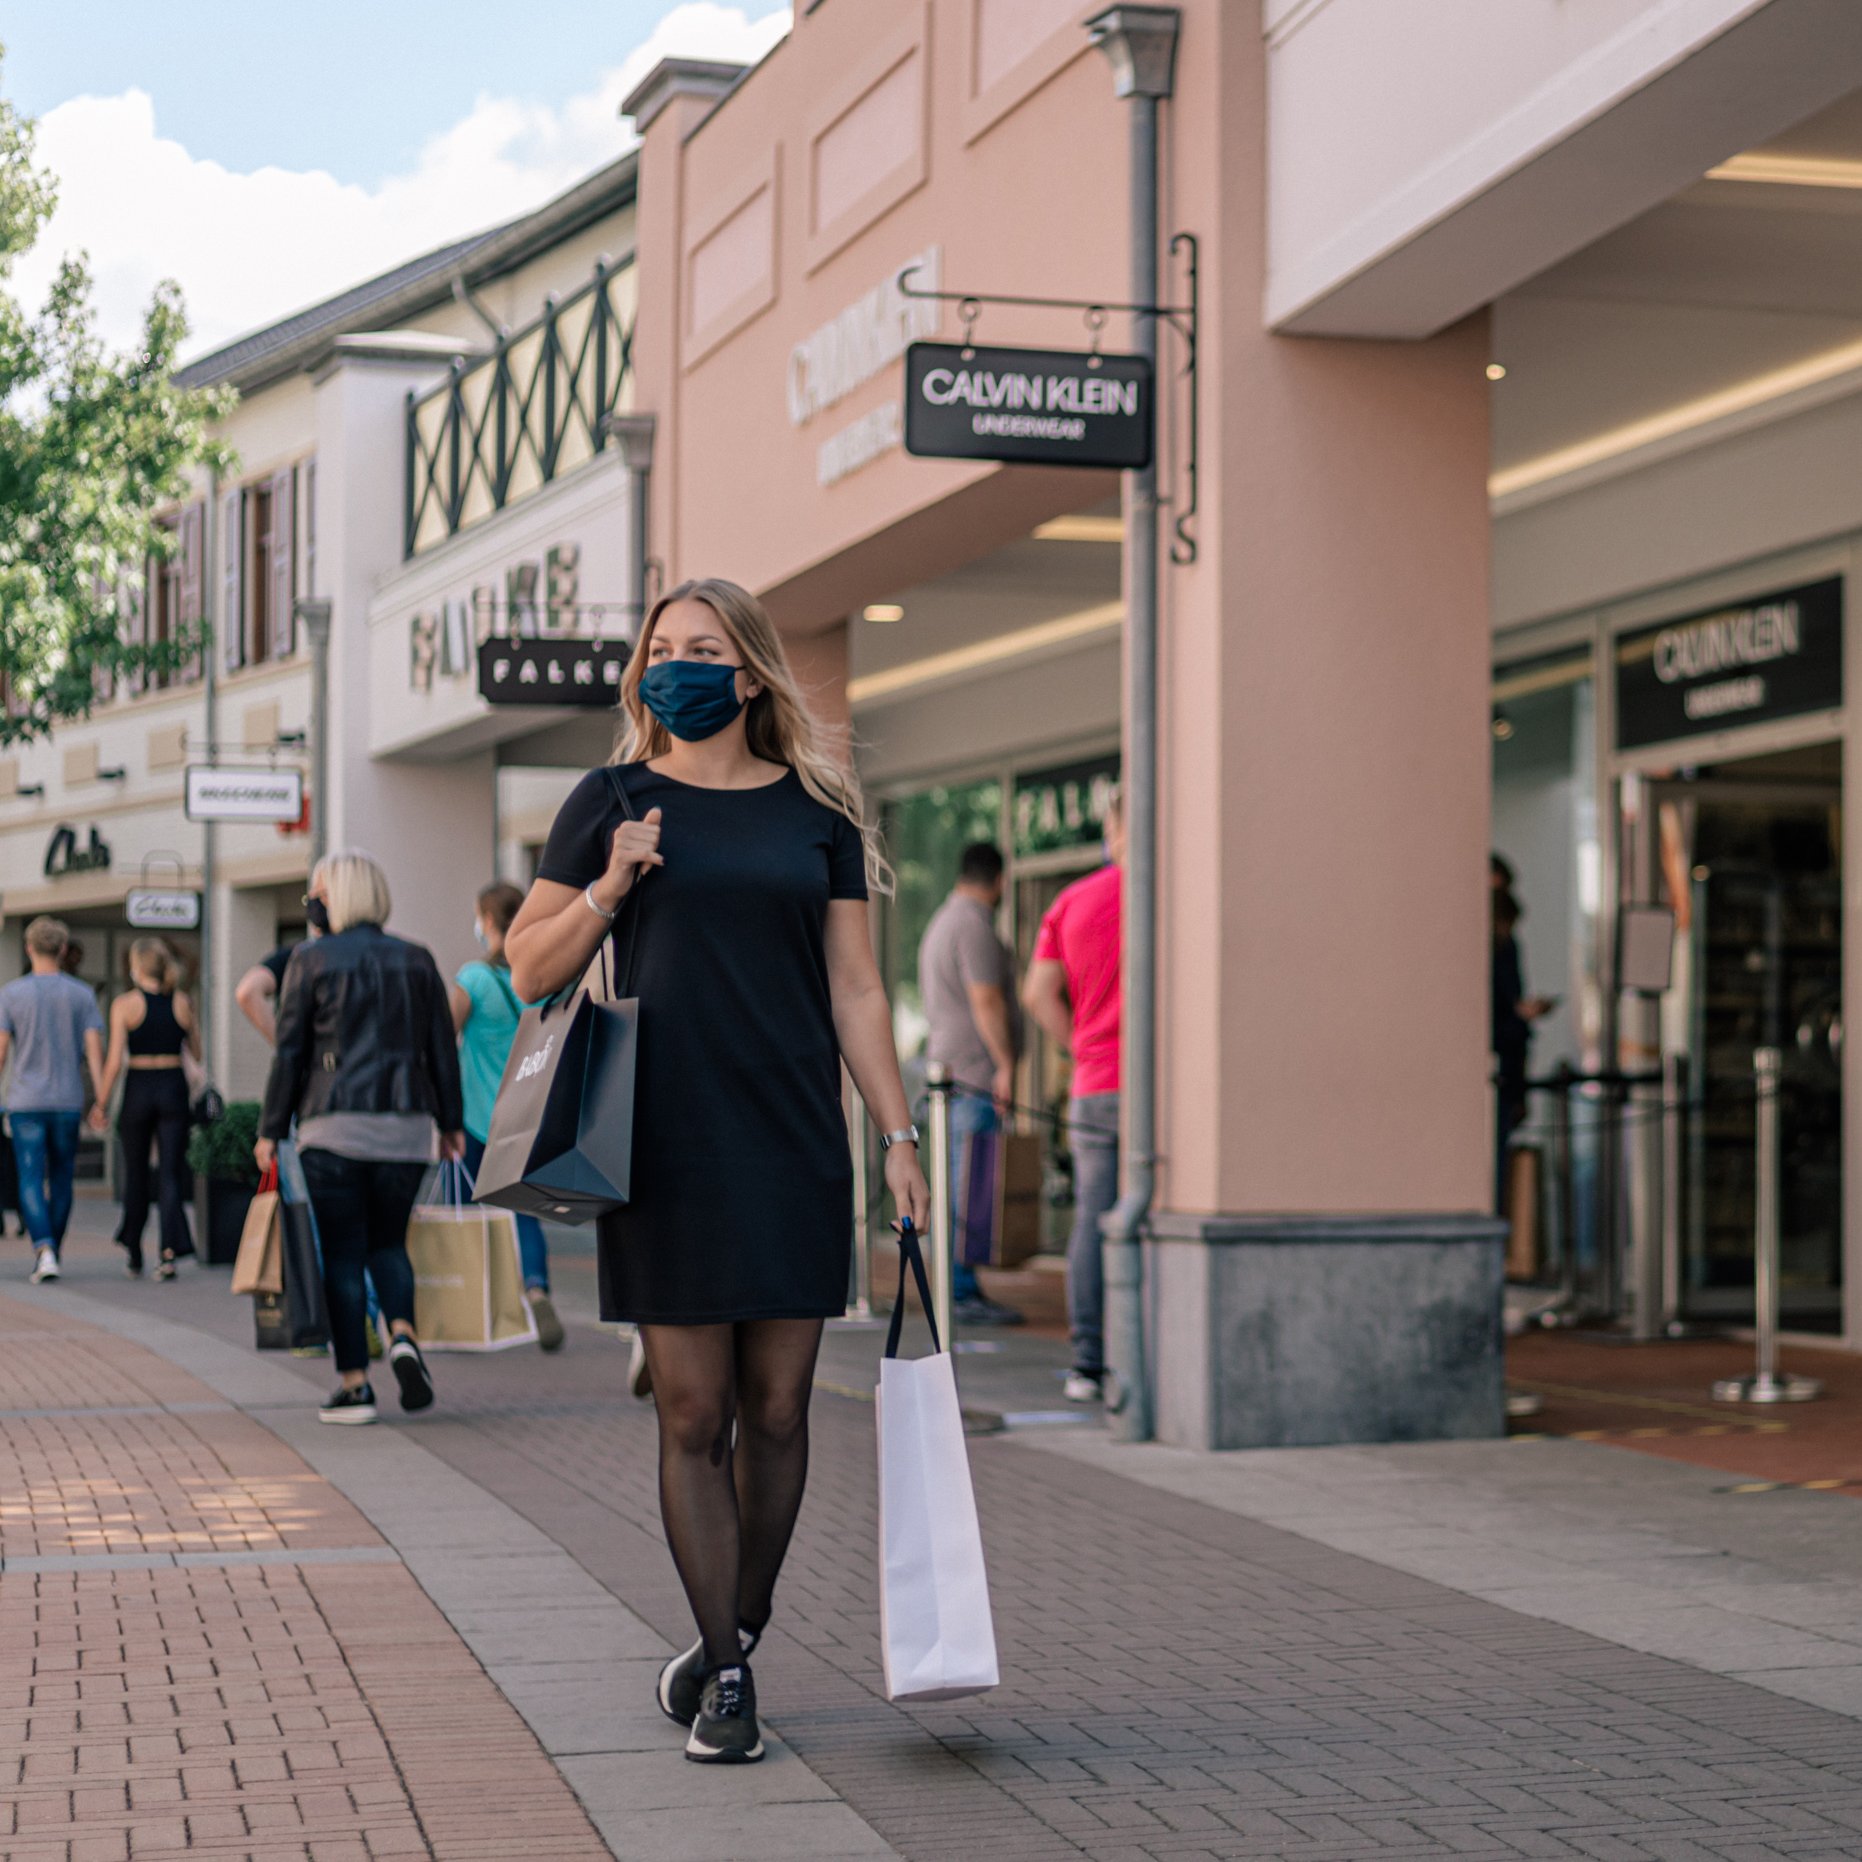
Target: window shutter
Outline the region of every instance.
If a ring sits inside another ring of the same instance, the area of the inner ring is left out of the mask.
[[[219,617],[221,664],[226,671],[238,670],[245,663],[243,585],[244,542],[243,525],[244,493],[236,489],[225,493],[222,500],[222,599]]]
[[[269,590],[270,658],[276,660],[290,657],[294,644],[294,554],[293,550],[294,514],[294,472],[287,467],[272,477],[270,489]]]
[[[303,573],[301,579],[302,592],[308,597],[317,594],[317,465],[314,457],[304,464],[299,475],[303,485],[303,506],[301,522]]]
[[[147,599],[151,577],[161,574],[162,563],[151,554],[139,564],[140,574],[133,568],[118,575],[116,602],[120,636],[131,648],[147,645]],[[139,667],[129,672],[126,684],[129,695],[137,696],[152,683],[146,672]]]
[[[197,632],[203,619],[205,503],[197,501],[185,507],[180,520],[179,557],[179,621],[183,631]],[[197,643],[183,664],[178,675],[182,682],[198,682],[203,672],[203,656]]]

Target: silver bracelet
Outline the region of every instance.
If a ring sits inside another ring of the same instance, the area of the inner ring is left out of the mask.
[[[610,911],[601,906],[594,894],[592,882],[585,888],[583,898],[589,908],[606,922],[612,924],[618,916],[618,910]]]

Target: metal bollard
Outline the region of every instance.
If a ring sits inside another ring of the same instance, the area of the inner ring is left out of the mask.
[[[850,1093],[849,1131],[853,1177],[853,1211],[854,1227],[847,1317],[864,1320],[872,1317],[872,1242],[869,1175],[870,1125],[864,1102],[857,1093]]]
[[[1552,1141],[1554,1191],[1560,1252],[1558,1293],[1553,1302],[1538,1314],[1538,1323],[1547,1328],[1575,1324],[1579,1315],[1574,1159],[1571,1138],[1571,1095],[1576,1075],[1567,1060],[1556,1069],[1557,1089],[1554,1096]]]
[[[1715,1401],[1765,1403],[1809,1400],[1821,1394],[1822,1386],[1818,1380],[1780,1374],[1776,1368],[1780,1261],[1780,1183],[1781,1125],[1779,1100],[1782,1054],[1776,1047],[1755,1050],[1754,1067],[1756,1091],[1755,1325],[1757,1340],[1757,1366],[1753,1376],[1717,1380],[1710,1391]]]
[[[934,1062],[927,1069],[930,1132],[929,1183],[931,1194],[932,1216],[929,1271],[938,1336],[945,1351],[955,1350],[951,1331],[953,1211],[951,1201],[951,1105],[953,1089],[949,1068]]]
[[[1663,1336],[1682,1337],[1686,1329],[1681,1317],[1683,1264],[1683,1113],[1688,1084],[1688,1056],[1671,1050],[1663,1055],[1661,1146],[1662,1164],[1660,1250],[1659,1325]]]

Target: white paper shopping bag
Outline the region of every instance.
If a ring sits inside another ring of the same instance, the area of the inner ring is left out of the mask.
[[[951,1358],[942,1348],[917,1361],[897,1358],[908,1261],[930,1316],[931,1304],[917,1239],[908,1225],[902,1236],[900,1284],[875,1401],[878,1419],[881,1628],[886,1689],[889,1700],[947,1700],[985,1691],[998,1685],[999,1673],[982,1545]]]

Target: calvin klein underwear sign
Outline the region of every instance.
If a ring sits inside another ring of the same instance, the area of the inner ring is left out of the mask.
[[[611,707],[617,703],[621,675],[632,650],[625,640],[499,637],[484,642],[478,649],[478,685],[480,697],[492,705]]]
[[[912,455],[1135,469],[1149,464],[1152,447],[1152,376],[1149,361],[1138,356],[920,343],[906,350],[905,446]]]
[[[1843,583],[1839,577],[1778,592],[1755,603],[1686,617],[1619,637],[1615,647],[1617,748],[1628,749],[1841,706],[1842,700]]]

